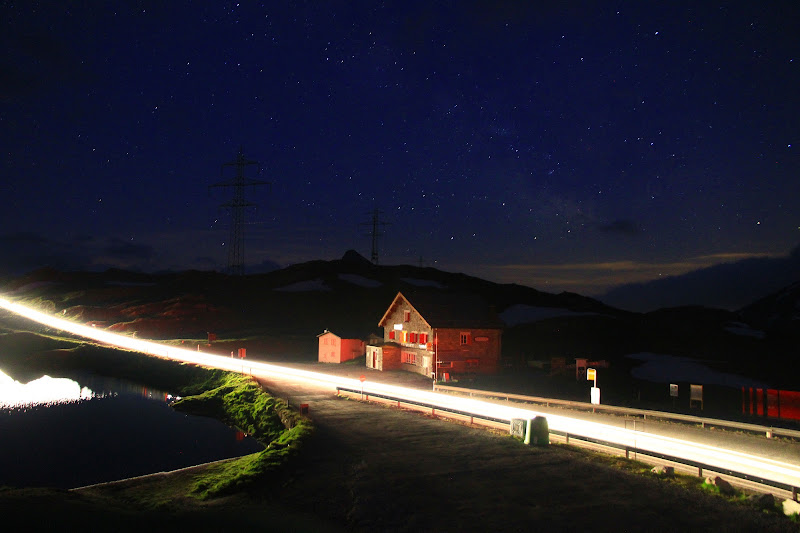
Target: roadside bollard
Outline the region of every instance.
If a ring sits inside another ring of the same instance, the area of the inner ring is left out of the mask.
[[[536,446],[549,446],[549,426],[546,418],[542,416],[538,416],[533,419],[528,419],[527,423],[525,443],[530,444],[531,443]]]

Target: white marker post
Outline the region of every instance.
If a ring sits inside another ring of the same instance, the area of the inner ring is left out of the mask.
[[[593,383],[593,387],[591,389],[591,394],[590,396],[591,404],[596,405],[600,405],[600,390],[597,386],[596,369],[592,368],[587,368],[586,373],[587,377],[587,381],[592,379]]]

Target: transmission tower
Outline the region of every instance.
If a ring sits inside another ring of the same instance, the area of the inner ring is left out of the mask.
[[[372,211],[371,222],[362,223],[359,225],[371,227],[371,232],[366,236],[371,236],[371,260],[374,264],[378,264],[379,260],[378,239],[384,235],[383,230],[388,223],[380,221],[381,210],[376,208]]]
[[[209,188],[224,187],[233,187],[233,197],[229,202],[219,205],[230,210],[231,217],[230,236],[228,253],[227,272],[233,275],[240,275],[244,273],[243,247],[243,232],[245,208],[257,205],[245,200],[244,191],[245,186],[254,186],[269,184],[268,182],[245,178],[245,169],[249,166],[258,166],[260,171],[259,163],[245,158],[241,146],[235,160],[222,164],[219,176],[224,177],[225,169],[231,167],[235,168],[235,174],[231,180],[213,184]]]

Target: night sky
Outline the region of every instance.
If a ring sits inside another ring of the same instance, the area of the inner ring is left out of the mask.
[[[800,38],[800,6],[795,2],[561,2],[180,2],[4,2],[0,6],[0,144],[1,148],[0,273],[16,275],[45,265],[63,269],[222,270],[226,267],[230,214],[219,206],[232,200],[233,190],[208,186],[231,180],[220,168],[240,151],[263,167],[249,167],[246,177],[271,183],[246,189],[246,199],[258,206],[248,210],[243,259],[251,273],[313,259],[337,259],[351,248],[370,258],[369,220],[374,209],[381,209],[380,263],[423,265],[546,290],[598,295],[615,286],[679,275],[717,264],[748,260],[784,262],[800,241]]]

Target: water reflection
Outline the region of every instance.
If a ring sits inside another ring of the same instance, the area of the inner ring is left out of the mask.
[[[0,371],[0,408],[16,408],[25,406],[44,405],[73,402],[92,398],[95,394],[87,387],[83,387],[77,382],[67,378],[55,378],[45,375],[37,379],[24,384],[17,381]]]
[[[88,374],[78,376],[74,379],[80,380],[84,385],[73,379],[66,377],[51,377],[46,375],[26,383],[18,382],[0,370],[0,409],[12,409],[77,402],[97,398],[113,397],[121,394],[155,400],[169,402],[179,399],[166,392],[137,384],[126,380]]]
[[[180,413],[168,406],[171,396],[162,391],[126,381],[90,374],[71,374],[69,378],[43,376],[27,383],[21,383],[0,371],[0,486],[48,486],[70,488],[184,467],[260,451],[264,448],[256,441],[214,419]]]

